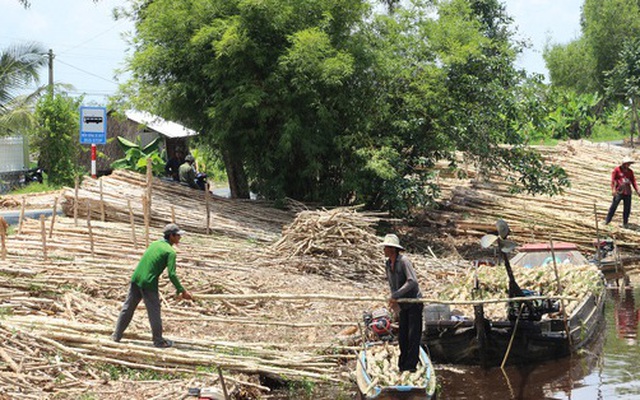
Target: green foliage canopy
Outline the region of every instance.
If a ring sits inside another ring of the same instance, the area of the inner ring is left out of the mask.
[[[458,149],[488,170],[505,167],[514,173],[513,182],[532,192],[557,192],[566,181],[563,170],[545,167],[538,155],[526,149],[526,139],[522,132],[530,102],[523,101],[522,87],[527,77],[512,66],[519,49],[511,40],[510,19],[498,0],[413,1],[409,4],[386,2],[393,12],[376,14],[366,0],[157,0],[136,2],[131,14],[136,24],[135,51],[130,64],[134,78],[127,91],[135,105],[198,129],[209,146],[220,149],[231,182],[247,178],[255,192],[270,198],[290,197],[334,204],[366,203],[373,207],[384,207],[403,212],[428,203],[438,193],[432,179],[434,162],[445,157],[454,162]]]
[[[36,132],[34,144],[39,151],[38,165],[48,173],[49,184],[61,186],[73,186],[76,177],[80,171],[77,162],[80,153],[79,134],[79,109],[82,99],[75,99],[63,93],[53,95],[48,94],[40,98],[36,106],[36,118],[38,126]]]

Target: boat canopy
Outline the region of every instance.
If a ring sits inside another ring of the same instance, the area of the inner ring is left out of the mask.
[[[536,243],[524,245],[518,248],[519,252],[510,261],[511,265],[519,266],[529,268],[540,266],[552,265],[553,261],[549,243]],[[558,242],[553,245],[556,264],[584,265],[590,263],[577,249],[576,245],[572,243],[562,242]]]

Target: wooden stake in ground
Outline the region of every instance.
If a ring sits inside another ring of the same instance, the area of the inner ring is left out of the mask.
[[[171,207],[171,222],[175,224],[176,223],[175,212],[175,208],[172,204]]]
[[[222,387],[225,400],[230,400],[230,398],[227,391],[225,382],[223,376],[221,368],[218,365],[218,373],[221,384]]]
[[[146,169],[146,194],[148,201],[148,205],[149,211],[150,213],[152,202],[152,181],[153,177],[152,170],[152,160],[151,158],[147,158]]]
[[[150,216],[148,198],[144,195],[142,195],[142,201],[144,213],[145,238],[145,247],[148,247],[149,243],[150,229]]]
[[[75,181],[74,203],[73,207],[74,225],[77,226],[78,224],[77,217],[78,219],[78,204],[79,184],[79,177],[76,176]]]
[[[94,240],[91,223],[91,204],[88,200],[87,205],[87,226],[89,235],[90,243],[90,247],[91,255],[94,256]]]
[[[41,231],[42,243],[44,260],[48,260],[47,253],[46,238],[45,217],[44,215],[40,215]]]
[[[134,215],[133,212],[131,205],[131,201],[127,199],[127,203],[129,212],[131,229],[132,236],[132,240],[135,248],[137,248],[138,247],[135,229]]]
[[[210,188],[209,183],[205,183],[205,201],[206,223],[206,228],[205,230],[207,235],[211,233],[210,228]]]
[[[23,195],[22,199],[21,212],[20,211],[19,224],[18,233],[21,234],[22,234],[22,230],[25,216],[24,218],[26,203],[26,199]]]
[[[104,222],[105,220],[105,209],[103,193],[103,183],[102,179],[99,180],[100,198],[100,203],[101,221]]]
[[[0,217],[0,235],[1,249],[0,253],[2,261],[3,260],[5,260],[6,256],[6,237],[8,228],[8,224],[5,219],[1,216]]]
[[[52,235],[54,230],[54,226],[56,218],[57,211],[58,197],[55,197],[52,212],[52,217],[50,227],[49,238],[52,238]]]

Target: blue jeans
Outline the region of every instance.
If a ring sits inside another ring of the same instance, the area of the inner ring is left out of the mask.
[[[605,222],[605,224],[609,224],[611,221],[616,211],[620,201],[623,201],[623,224],[628,224],[630,214],[631,210],[631,194],[628,195],[616,194],[613,198],[612,202],[607,215]]]

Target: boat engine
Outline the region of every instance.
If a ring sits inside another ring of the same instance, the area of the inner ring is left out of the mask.
[[[520,301],[508,302],[508,319],[513,322],[517,319],[528,321],[540,321],[544,314],[558,312],[560,308],[559,301],[552,299],[546,299],[542,300]],[[540,296],[540,293],[530,290],[523,289],[522,291],[525,296]]]
[[[615,247],[613,239],[609,238],[604,238],[606,239],[598,240],[594,241],[593,244],[597,251],[601,252],[600,253],[600,259],[606,258],[609,254],[613,252]]]
[[[391,325],[392,318],[390,312],[385,308],[380,308],[371,312],[365,311],[363,314],[363,320],[367,331],[374,337],[383,341],[391,341],[396,337],[392,331],[392,323]]]

